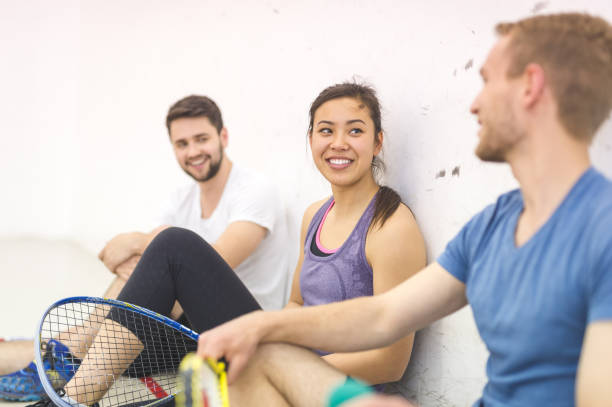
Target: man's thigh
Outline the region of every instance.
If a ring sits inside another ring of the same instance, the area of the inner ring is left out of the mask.
[[[338,371],[311,351],[295,346],[283,344],[268,344],[260,347],[248,366],[235,383],[230,386],[230,406],[235,407],[266,406],[294,406],[299,407],[324,406],[329,394],[333,388],[346,380],[346,375]]]

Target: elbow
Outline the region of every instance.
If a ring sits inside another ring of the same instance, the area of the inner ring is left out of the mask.
[[[410,361],[412,352],[412,338],[406,338],[401,341],[381,351],[385,353],[381,355],[380,361],[384,360],[383,364],[384,368],[378,370],[379,372],[376,378],[376,384],[394,382],[399,381],[403,376]]]
[[[388,372],[388,376],[385,382],[395,382],[400,380],[403,376],[410,361],[411,357],[411,351],[409,350],[392,364]]]

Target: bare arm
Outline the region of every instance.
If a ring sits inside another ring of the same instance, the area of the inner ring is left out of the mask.
[[[442,317],[454,312],[467,304],[464,284],[452,276],[437,263],[433,263],[398,286],[383,294],[371,297],[364,297],[326,305],[271,312],[255,312],[229,322],[200,335],[197,354],[215,358],[226,357],[230,363],[229,380],[233,381],[255,351],[259,342],[285,342],[335,352],[353,352],[386,346]]]
[[[424,240],[413,216],[407,207],[401,205],[394,214],[390,217],[382,228],[374,228],[368,235],[366,243],[366,255],[373,271],[374,295],[381,294],[393,288],[426,266],[426,256]],[[361,352],[341,353],[336,353],[324,356],[325,360],[347,374],[374,384],[396,381],[400,379],[410,359],[414,337],[413,333],[392,344],[381,348]]]
[[[160,232],[169,226],[164,225],[156,228],[149,232],[131,232],[119,234],[111,239],[99,253],[98,257],[112,273],[116,273],[118,266],[127,261],[134,256],[141,256],[150,243]]]
[[[599,322],[594,322],[588,325],[585,335],[577,374],[576,387],[576,406],[581,407],[590,407],[609,406],[612,398],[612,321],[603,321]]]
[[[266,236],[268,232],[267,229],[260,225],[249,221],[237,221],[230,223],[217,241],[212,245],[219,254],[230,266],[233,269],[237,267],[253,253]]]

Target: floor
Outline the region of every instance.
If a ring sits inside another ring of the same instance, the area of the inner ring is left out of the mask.
[[[40,318],[48,306],[59,299],[71,296],[101,296],[114,277],[96,257],[96,253],[90,253],[73,242],[41,239],[18,238],[16,239],[0,239],[0,271],[2,278],[0,304],[2,325],[0,329],[0,337],[7,339],[14,338],[33,338]],[[20,407],[31,403],[0,402],[0,407]]]

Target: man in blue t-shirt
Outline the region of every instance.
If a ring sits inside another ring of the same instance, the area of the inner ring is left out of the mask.
[[[244,401],[256,382],[259,393],[279,394],[292,405],[320,405],[330,387],[347,379],[343,375],[300,353],[299,349],[278,345],[267,346],[256,352],[258,342],[286,342],[334,352],[353,352],[387,345],[470,303],[481,335],[490,352],[487,367],[488,382],[475,406],[610,406],[612,402],[612,183],[591,166],[588,149],[594,134],[610,113],[612,102],[612,27],[603,19],[581,14],[572,13],[532,17],[515,23],[498,24],[496,30],[500,37],[480,71],[485,84],[470,109],[481,125],[476,153],[483,161],[508,162],[521,188],[503,195],[464,226],[436,262],[386,294],[317,307],[271,313],[256,312],[200,335],[199,355],[226,358],[230,363],[230,392],[236,400]],[[395,406],[406,402],[376,397],[354,402],[353,406]],[[237,374],[255,352],[255,360],[238,379]]]

